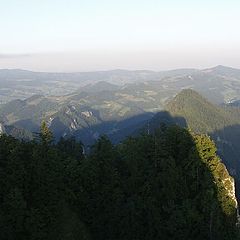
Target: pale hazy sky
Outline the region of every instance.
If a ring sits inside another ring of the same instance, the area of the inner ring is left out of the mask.
[[[120,68],[133,69],[149,69],[160,70],[173,68],[190,67],[202,68],[221,64],[240,68],[240,33],[239,29],[240,17],[240,0],[111,0],[0,0],[0,68],[20,68],[45,71],[78,71],[101,70]]]

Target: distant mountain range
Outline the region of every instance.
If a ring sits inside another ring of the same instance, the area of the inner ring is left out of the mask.
[[[195,90],[215,104],[230,105],[237,105],[240,100],[240,70],[222,66],[218,66],[213,68],[201,70],[191,69],[183,69],[159,72],[149,71],[131,71],[121,70],[81,73],[45,73],[20,70],[0,70],[0,99],[8,102],[0,106],[0,121],[5,127],[10,126],[22,131],[26,130],[28,137],[30,132],[38,132],[41,120],[46,120],[57,139],[62,136],[75,136],[86,144],[90,144],[102,134],[107,134],[116,142],[140,128],[158,112],[166,109],[170,112],[183,113],[178,109],[174,109],[174,103],[170,104],[171,100],[183,89],[191,89]],[[199,120],[199,113],[201,117],[202,104],[191,105],[194,98],[184,103],[190,109],[197,110],[195,118],[191,118],[190,126],[192,122],[198,125],[198,129],[208,132],[218,130],[225,126],[222,122],[229,122],[229,118],[223,117],[231,113],[217,110],[214,105],[208,106],[212,122],[205,124],[207,119]],[[182,95],[178,95],[177,102],[182,102]],[[238,124],[238,114],[232,124]]]
[[[75,91],[93,91],[94,87],[97,91],[104,90],[114,90],[104,83],[105,82],[115,85],[114,88],[118,86],[124,87],[139,88],[141,84],[147,83],[153,89],[164,92],[163,98],[170,97],[175,94],[181,89],[188,88],[194,89],[212,101],[217,103],[228,102],[239,100],[240,86],[240,70],[223,66],[216,67],[202,70],[194,69],[181,69],[159,72],[143,70],[134,71],[122,70],[103,71],[93,72],[67,73],[57,73],[37,72],[15,69],[0,69],[0,102],[5,103],[17,99],[25,99],[34,95],[55,96],[60,96],[69,94]],[[93,86],[101,81],[100,88]]]

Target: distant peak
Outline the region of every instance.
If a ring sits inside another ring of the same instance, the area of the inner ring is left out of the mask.
[[[198,92],[192,89],[188,88],[181,90],[176,96],[176,97],[179,96],[190,96],[194,95],[197,96],[201,96]]]
[[[240,70],[232,67],[221,65],[217,65],[217,66],[210,68],[204,69],[203,72],[209,72],[219,74],[227,74],[231,73],[240,72]]]
[[[216,68],[231,68],[223,65],[218,65],[212,68],[218,69]]]
[[[184,89],[176,95],[173,99],[168,102],[167,106],[170,107],[174,105],[175,106],[187,107],[186,106],[186,104],[192,105],[193,103],[197,101],[197,102],[206,103],[207,101],[203,96],[194,90],[190,89]]]
[[[220,70],[230,69],[234,69],[234,68],[222,65],[218,65],[214,67],[211,69]]]

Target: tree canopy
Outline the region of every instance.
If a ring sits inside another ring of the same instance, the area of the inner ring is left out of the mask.
[[[78,239],[118,240],[147,239],[151,240],[158,239],[175,240],[186,239],[218,239],[223,240],[238,239],[236,203],[233,194],[233,180],[217,155],[214,142],[207,135],[194,135],[187,130],[176,126],[159,128],[154,134],[128,138],[118,145],[114,145],[104,136],[98,139],[87,155],[83,152],[83,145],[74,139],[62,139],[57,143],[52,142],[52,135],[44,122],[40,134],[42,141],[34,141],[26,142],[18,140],[10,136],[0,135],[0,239],[4,240],[61,239],[73,240]]]

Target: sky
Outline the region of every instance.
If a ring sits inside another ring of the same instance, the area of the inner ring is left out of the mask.
[[[108,0],[0,0],[0,68],[21,68],[40,71],[89,71],[115,69],[140,69],[161,70],[177,68],[203,68],[218,65],[225,65],[240,68],[240,33],[239,29],[240,17],[240,0],[234,0]]]

